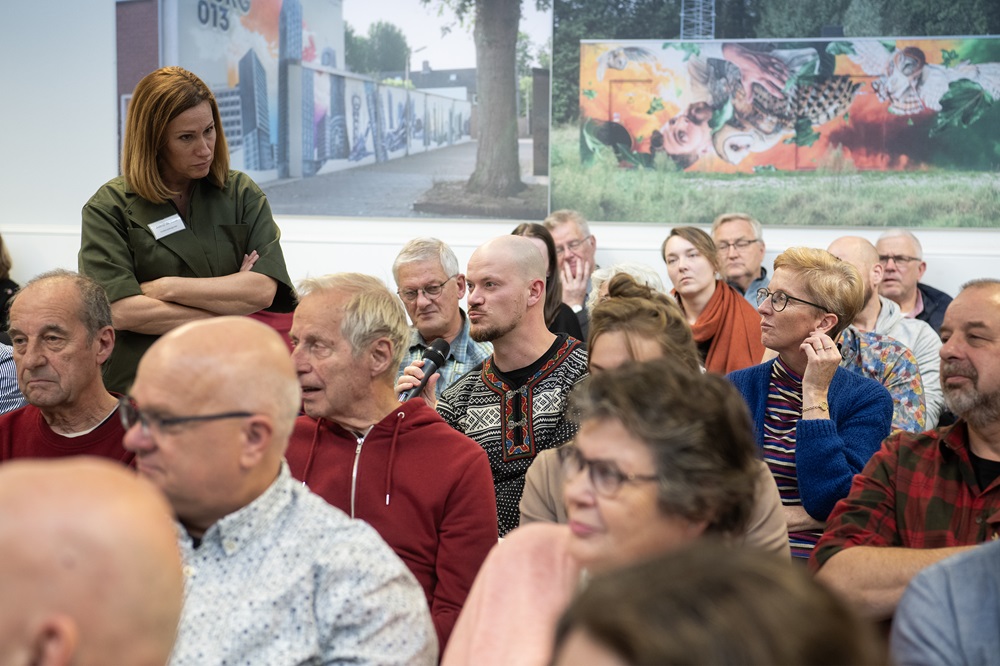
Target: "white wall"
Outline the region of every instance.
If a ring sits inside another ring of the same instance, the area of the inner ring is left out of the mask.
[[[14,257],[13,279],[22,282],[42,271],[55,267],[76,268],[81,207],[103,182],[117,174],[114,3],[109,0],[80,0],[59,4],[27,2],[6,3],[0,13],[0,62],[4,62],[4,103],[0,109],[0,199],[3,203],[0,230]],[[407,239],[420,235],[438,236],[452,244],[463,265],[474,248],[486,238],[510,232],[515,222],[485,222],[464,220],[358,219],[279,217],[287,263],[293,279],[341,270],[368,272],[391,282],[390,265],[400,247]],[[919,232],[928,264],[926,281],[953,294],[965,280],[985,276],[1000,277],[1000,229],[984,230],[927,230]],[[623,260],[644,261],[657,268],[668,285],[659,249],[669,225],[621,224],[593,224],[598,243],[598,262],[605,266]],[[868,228],[781,228],[765,230],[769,263],[780,250],[793,245],[825,246],[836,236],[854,232],[874,240],[879,232]]]

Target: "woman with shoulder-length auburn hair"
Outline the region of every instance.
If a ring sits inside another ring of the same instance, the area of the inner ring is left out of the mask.
[[[179,67],[166,67],[150,73],[137,84],[128,108],[121,163],[122,175],[104,184],[83,208],[79,270],[103,285],[112,304],[113,323],[118,332],[114,351],[105,368],[105,384],[110,390],[124,392],[132,381],[139,358],[158,336],[188,321],[222,315],[248,315],[259,311],[290,312],[294,306],[294,295],[279,243],[280,234],[263,191],[246,174],[229,169],[228,149],[216,100],[210,89],[194,74]]]

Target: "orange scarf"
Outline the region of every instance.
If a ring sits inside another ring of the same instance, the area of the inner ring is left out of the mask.
[[[707,371],[724,374],[761,363],[764,347],[761,341],[760,315],[736,290],[723,281],[717,279],[714,293],[692,328],[694,340],[698,343],[712,340],[704,363]]]

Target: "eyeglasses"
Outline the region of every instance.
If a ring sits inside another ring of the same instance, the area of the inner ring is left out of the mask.
[[[623,473],[614,463],[604,460],[591,460],[584,458],[576,446],[569,444],[560,448],[559,453],[565,474],[567,479],[574,477],[586,467],[589,480],[597,494],[609,499],[614,497],[618,494],[625,483],[652,482],[661,480],[658,475],[643,475]]]
[[[407,302],[414,302],[418,298],[418,294],[422,292],[426,298],[433,299],[441,294],[445,285],[451,280],[456,278],[457,274],[453,275],[443,282],[438,284],[427,285],[421,288],[415,289],[398,290],[397,293],[401,299]]]
[[[731,243],[725,242],[720,243],[716,246],[719,253],[727,253],[730,249],[735,247],[739,253],[745,250],[752,244],[759,242],[761,239],[740,239]]]
[[[921,261],[921,257],[915,257],[903,255],[879,255],[879,265],[887,266],[891,260],[897,265]]]
[[[563,254],[567,251],[576,251],[588,240],[593,236],[588,235],[580,239],[568,242],[564,245],[560,245],[556,246],[556,254],[559,255]]]
[[[142,434],[148,436],[151,429],[161,431],[167,428],[189,423],[227,419],[252,417],[255,413],[247,412],[229,412],[203,415],[176,417],[162,417],[140,410],[131,397],[126,396],[119,399],[118,412],[122,424],[126,431],[130,429],[138,423],[141,427]]]
[[[756,293],[756,301],[759,307],[770,296],[772,307],[775,312],[780,312],[784,310],[789,301],[795,301],[816,307],[825,312],[828,310],[825,307],[796,297],[791,296],[780,290],[772,292],[765,288],[759,288]]]

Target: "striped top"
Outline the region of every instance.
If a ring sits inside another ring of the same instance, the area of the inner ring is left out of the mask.
[[[773,362],[763,424],[763,458],[775,479],[783,506],[802,506],[795,460],[796,428],[802,413],[802,380],[783,364],[779,358]],[[808,558],[821,534],[821,529],[788,533],[792,557]]]

